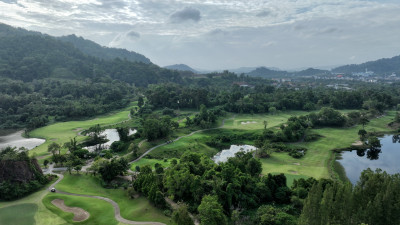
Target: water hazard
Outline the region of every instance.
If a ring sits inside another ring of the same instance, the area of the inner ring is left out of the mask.
[[[22,130],[20,131],[15,132],[1,136],[0,137],[0,149],[6,148],[8,146],[20,148],[20,147],[24,147],[30,150],[44,143],[45,141],[44,139],[34,138],[26,138],[22,136],[23,132]]]
[[[245,152],[249,152],[254,151],[257,149],[255,146],[247,145],[232,145],[231,144],[230,149],[224,150],[218,153],[213,157],[213,161],[216,163],[225,162],[229,159],[228,158],[234,157],[236,153],[241,151]]]
[[[348,151],[342,152],[342,159],[338,160],[344,168],[347,176],[354,185],[359,179],[361,172],[369,167],[373,170],[379,168],[386,172],[390,174],[400,173],[400,165],[399,161],[400,157],[400,140],[398,135],[386,135],[379,139],[382,146],[381,149],[375,150],[368,149],[364,150],[358,150]]]

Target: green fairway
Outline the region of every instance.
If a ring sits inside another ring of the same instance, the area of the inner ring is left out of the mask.
[[[114,210],[111,204],[102,200],[90,198],[73,196],[66,195],[54,193],[50,193],[43,198],[43,204],[51,211],[55,214],[62,218],[69,223],[74,224],[74,223],[85,224],[94,224],[115,225],[120,223],[114,218]],[[50,202],[55,199],[63,199],[65,204],[70,207],[78,207],[83,209],[87,211],[90,215],[88,219],[81,222],[73,222],[73,213],[64,212]]]
[[[37,206],[37,208],[25,208],[25,213],[29,214],[34,213],[34,219],[38,225],[45,224],[58,225],[65,224],[65,220],[61,218],[56,216],[43,205],[42,198],[50,192],[46,188],[51,184],[49,184],[40,190],[25,197],[17,200],[4,202],[0,202],[0,210],[5,208],[9,208],[12,214],[13,215],[20,215],[18,210],[19,208],[11,208],[11,206],[21,205],[28,204],[33,204]],[[0,221],[2,220],[4,215],[0,215]],[[16,209],[12,211],[11,209]],[[0,223],[1,225],[5,223]]]
[[[224,129],[244,129],[249,130],[264,129],[264,121],[268,122],[267,123],[267,128],[278,126],[283,123],[287,121],[291,116],[296,116],[305,115],[309,113],[305,111],[288,111],[284,112],[281,112],[273,114],[236,114],[234,118],[225,120]]]
[[[20,204],[7,207],[4,208],[0,208],[0,224],[4,224],[4,225],[8,224],[17,225],[34,225],[35,221],[34,217],[39,207],[35,204],[30,203],[26,203],[24,204]]]
[[[73,193],[100,196],[109,198],[117,202],[121,210],[121,214],[123,218],[130,220],[139,221],[155,221],[170,224],[170,219],[164,215],[162,211],[156,208],[145,198],[141,197],[134,199],[130,199],[127,194],[125,190],[119,189],[106,189],[100,186],[100,178],[92,176],[86,175],[71,175],[65,174],[63,180],[55,186],[58,190]],[[105,202],[107,204],[111,205]]]
[[[263,174],[272,173],[283,173],[287,174],[311,176],[315,178],[324,178],[337,177],[331,167],[332,150],[347,148],[353,143],[359,139],[358,130],[362,128],[361,124],[350,128],[331,128],[313,129],[313,131],[323,137],[316,141],[294,144],[296,145],[308,148],[306,155],[300,159],[295,159],[284,153],[273,153],[271,158],[265,159],[261,159],[263,166]],[[389,132],[390,128],[386,126],[394,118],[394,112],[388,112],[387,115],[379,118],[373,119],[364,128],[369,132]]]
[[[121,111],[116,113],[112,113],[88,120],[80,121],[59,122],[51,125],[39,128],[34,130],[29,133],[30,137],[45,138],[46,142],[30,151],[30,154],[35,154],[39,156],[48,154],[47,151],[47,147],[50,143],[55,142],[62,144],[70,140],[70,138],[77,137],[77,141],[82,141],[87,137],[83,136],[77,136],[78,133],[83,130],[87,129],[94,125],[99,124],[102,126],[115,124],[129,119],[130,108],[134,107],[132,105]]]
[[[136,170],[136,166],[143,167],[141,166],[149,165],[154,169],[155,164],[157,163],[161,164],[163,168],[169,167],[173,158],[164,160],[154,159],[150,159],[144,158],[136,162],[131,164],[131,170],[134,171]],[[179,161],[178,158],[177,161]]]

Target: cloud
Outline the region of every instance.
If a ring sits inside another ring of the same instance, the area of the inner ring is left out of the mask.
[[[183,22],[192,20],[194,22],[199,22],[201,18],[200,11],[197,9],[196,9],[189,7],[184,8],[184,9],[177,11],[170,16],[170,21],[173,23],[181,23]]]
[[[137,39],[140,38],[140,33],[136,32],[132,30],[133,31],[129,31],[126,35],[126,37],[133,39]]]
[[[263,10],[265,11],[262,11],[256,14],[257,17],[266,17],[272,14],[271,13],[271,12],[267,10]]]

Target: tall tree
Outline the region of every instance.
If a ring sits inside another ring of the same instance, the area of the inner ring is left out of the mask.
[[[198,208],[200,218],[201,222],[201,225],[223,225],[227,224],[227,220],[223,212],[223,209],[221,205],[218,201],[218,197],[214,195],[207,195],[205,196],[204,196]]]

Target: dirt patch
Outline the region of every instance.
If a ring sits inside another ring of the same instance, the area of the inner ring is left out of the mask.
[[[57,141],[58,139],[59,138],[55,138],[51,139],[51,141]]]
[[[241,125],[254,124],[258,122],[255,121],[248,121],[244,122],[241,122]]]
[[[72,131],[77,131],[75,132],[83,130],[83,128],[77,128]]]
[[[288,172],[292,173],[293,174],[298,174],[298,172],[297,171],[289,170]]]
[[[301,166],[300,165],[300,163],[293,163],[293,165]]]
[[[365,144],[361,141],[355,141],[355,142],[351,144],[354,146],[362,146]]]
[[[90,214],[86,211],[81,208],[75,207],[69,207],[64,204],[64,200],[60,199],[54,199],[51,203],[62,210],[66,212],[70,212],[74,214],[74,216],[73,221],[78,222],[83,221],[89,218]]]

